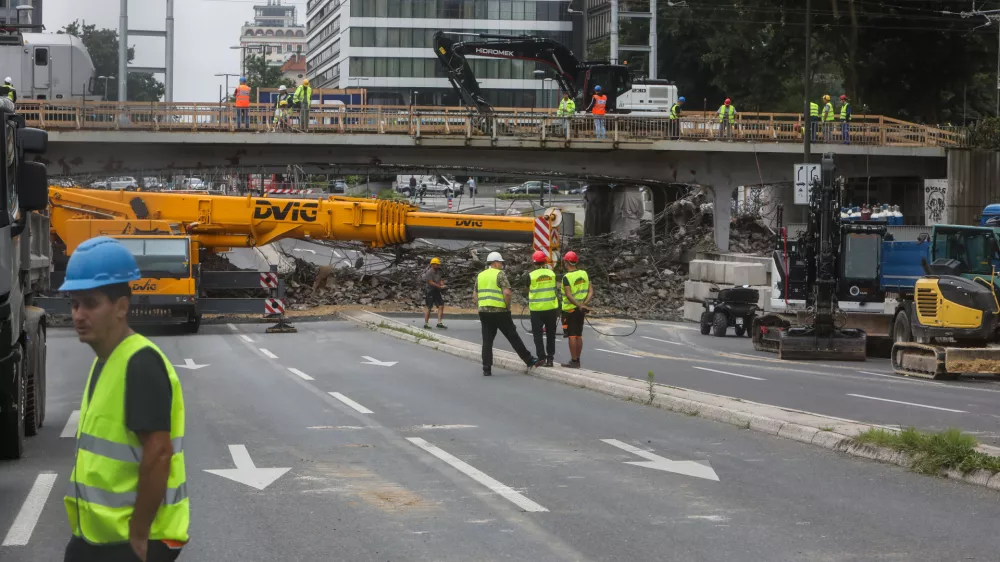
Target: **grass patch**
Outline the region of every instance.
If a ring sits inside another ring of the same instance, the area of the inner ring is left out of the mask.
[[[409,335],[414,337],[418,340],[426,340],[436,342],[440,342],[440,340],[430,335],[428,335],[420,331],[405,327],[398,326],[384,322],[380,322],[377,326],[379,328],[391,330]]]
[[[647,375],[648,393],[648,403],[652,404],[655,398],[655,388],[654,373],[650,370]]]
[[[686,416],[692,417],[696,417],[700,414],[700,410],[692,410],[684,412]]]
[[[833,427],[824,426],[819,428],[820,431],[828,432],[832,432],[834,428]]]
[[[914,458],[910,469],[918,473],[937,475],[944,470],[955,469],[964,474],[978,470],[986,470],[992,473],[1000,472],[1000,459],[976,450],[977,440],[972,436],[953,428],[937,433],[924,433],[911,427],[898,432],[874,428],[856,436],[855,441],[859,443],[884,447],[910,454]]]

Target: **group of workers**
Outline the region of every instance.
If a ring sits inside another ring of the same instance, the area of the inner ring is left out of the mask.
[[[849,126],[852,119],[852,109],[848,95],[840,95],[839,113],[831,102],[831,96],[827,94],[822,97],[823,105],[822,112],[818,103],[810,102],[810,112],[805,121],[810,123],[810,133],[812,141],[816,141],[820,122],[823,126],[822,138],[824,142],[832,142],[834,138],[834,122],[840,120],[840,140],[845,144],[850,144],[850,135]],[[717,111],[717,119],[719,124],[718,137],[731,137],[737,116],[737,111],[730,98],[726,98]],[[675,138],[679,136],[678,124],[683,106],[686,100],[684,96],[680,96],[672,106],[668,117],[671,122],[671,136]]]
[[[274,108],[273,117],[268,124],[268,129],[273,131],[278,130],[291,131],[291,110],[296,107],[299,112],[299,129],[303,131],[308,130],[312,90],[308,79],[303,79],[302,83],[297,87],[293,94],[289,95],[287,87],[283,85],[279,85],[277,97],[274,102]],[[234,91],[233,95],[237,121],[237,128],[250,128],[250,120],[251,89],[247,82],[246,77],[240,77],[239,84]]]
[[[532,257],[534,268],[530,273],[527,293],[531,322],[531,329],[537,353],[533,356],[519,336],[511,313],[512,286],[503,269],[504,260],[499,252],[493,251],[487,257],[488,268],[477,275],[473,298],[477,304],[482,330],[482,364],[484,376],[492,376],[493,354],[493,343],[498,331],[503,334],[527,367],[554,366],[555,344],[557,325],[561,311],[564,336],[568,340],[570,360],[560,365],[569,368],[580,368],[583,345],[583,328],[589,304],[593,296],[593,289],[586,271],[578,267],[579,258],[575,252],[569,251],[562,258],[565,271],[560,284],[543,251],[535,251]],[[437,307],[437,328],[446,329],[443,323],[444,305],[442,291],[446,285],[442,278],[440,258],[434,257],[421,278],[427,284],[424,328],[428,330],[431,311]]]

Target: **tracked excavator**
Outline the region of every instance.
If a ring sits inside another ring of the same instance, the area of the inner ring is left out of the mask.
[[[404,244],[422,238],[532,244],[536,218],[423,212],[405,203],[333,196],[323,199],[287,199],[249,196],[243,197],[189,193],[153,193],[49,187],[49,205],[54,253],[64,259],[83,241],[103,234],[119,239],[135,254],[143,278],[132,283],[134,316],[157,323],[183,324],[191,332],[197,332],[203,313],[260,313],[260,299],[245,304],[233,299],[207,299],[205,288],[237,288],[234,280],[240,273],[256,278],[258,272],[203,272],[200,263],[205,252],[221,253],[234,248],[260,247],[285,239],[356,241],[375,248]],[[549,209],[544,217],[554,229],[562,218],[557,209]],[[261,284],[277,282],[276,277],[261,275]]]
[[[997,268],[1000,263],[1000,228],[945,225],[935,227],[929,257],[921,262],[926,275],[916,281],[912,297],[904,302],[897,313],[891,365],[897,374],[932,379],[953,379],[963,374],[1000,374],[1000,294]]]
[[[784,251],[782,273],[785,279],[801,280],[799,289],[806,302],[807,308],[800,321],[793,324],[778,314],[767,314],[755,319],[752,326],[753,347],[759,351],[778,352],[779,359],[865,360],[867,339],[864,330],[842,328],[846,318],[838,308],[837,297],[844,256],[842,242],[844,235],[859,229],[867,229],[870,225],[841,224],[840,219],[840,196],[843,183],[834,179],[835,169],[833,155],[828,153],[822,156],[820,180],[812,182],[807,228],[794,243],[794,251]],[[790,282],[785,290],[790,291]]]
[[[466,56],[472,56],[529,61],[549,65],[562,92],[568,93],[576,102],[579,112],[588,107],[584,97],[599,84],[607,98],[607,111],[614,114],[618,108],[618,97],[632,89],[632,76],[627,66],[607,62],[581,61],[565,45],[548,38],[527,35],[515,36],[437,31],[434,36],[433,45],[434,50],[448,74],[449,80],[468,108],[484,114],[492,114],[494,110],[481,91],[479,83]],[[455,39],[464,36],[470,40]]]

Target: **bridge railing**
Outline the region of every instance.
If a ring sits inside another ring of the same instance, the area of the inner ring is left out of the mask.
[[[472,113],[463,108],[380,106],[313,105],[310,110],[308,127],[303,130],[297,110],[289,111],[290,126],[286,129],[275,122],[274,107],[266,104],[252,104],[248,110],[249,122],[242,126],[232,105],[219,103],[111,102],[92,103],[26,100],[16,104],[30,126],[56,130],[115,130],[244,132],[288,131],[309,134],[391,134],[419,137],[516,138],[528,140],[640,143],[674,139],[679,140],[791,143],[799,143],[811,127],[804,127],[800,115],[787,113],[741,113],[731,126],[723,127],[716,115],[704,112],[685,112],[680,120],[638,112],[600,117],[581,113],[568,117],[557,116],[552,110],[505,109],[491,115]],[[814,123],[816,142],[887,146],[960,146],[966,138],[961,130],[920,125],[877,115],[855,115],[849,124],[846,139],[840,122]]]

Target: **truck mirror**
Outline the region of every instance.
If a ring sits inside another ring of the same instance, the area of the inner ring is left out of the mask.
[[[20,167],[18,181],[18,201],[20,209],[24,211],[42,211],[48,206],[48,187],[47,170],[44,164],[33,162],[24,162]]]
[[[48,136],[46,131],[35,128],[23,128],[18,130],[19,139],[19,143],[25,153],[36,154],[44,154],[47,150]]]

